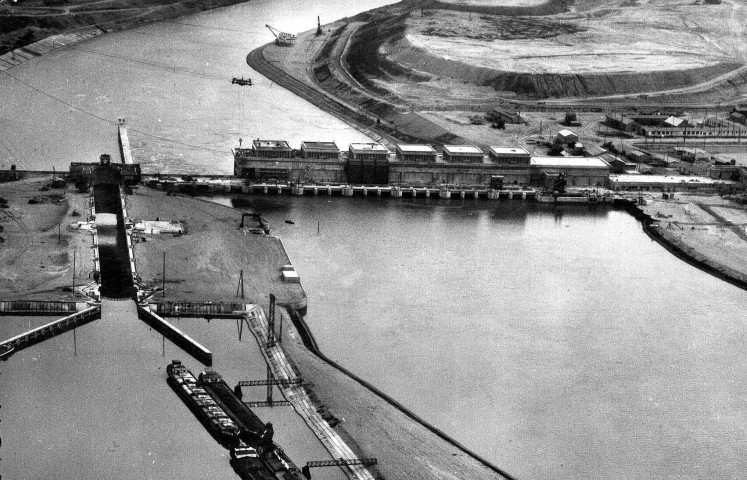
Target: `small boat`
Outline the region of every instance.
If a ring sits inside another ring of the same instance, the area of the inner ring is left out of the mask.
[[[294,224],[294,221],[290,220],[285,220],[285,223],[293,225],[291,224]]]
[[[237,84],[241,86],[252,86],[252,82],[251,79],[237,78],[234,77],[232,80],[232,84]]]
[[[1,346],[0,347],[0,360],[7,361],[8,358],[13,354],[15,349],[14,346],[10,345],[3,345]]]

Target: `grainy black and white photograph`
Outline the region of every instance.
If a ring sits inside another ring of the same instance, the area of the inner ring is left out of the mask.
[[[660,480],[744,479],[747,462],[747,0],[229,0],[0,0],[0,480],[202,479],[277,480]]]

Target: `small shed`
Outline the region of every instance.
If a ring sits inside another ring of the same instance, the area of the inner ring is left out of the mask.
[[[736,123],[745,124],[746,120],[746,116],[741,113],[737,112],[733,112],[729,114],[729,119]]]
[[[518,112],[513,112],[499,108],[495,108],[488,114],[488,118],[492,121],[502,120],[506,123],[511,124],[524,124],[526,121],[522,118]]]
[[[565,145],[578,142],[579,138],[578,135],[571,131],[566,129],[560,130],[557,134],[556,139]]]

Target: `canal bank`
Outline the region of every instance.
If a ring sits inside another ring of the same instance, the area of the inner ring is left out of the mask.
[[[286,341],[284,347],[295,361],[294,366],[310,385],[308,389],[312,397],[319,400],[318,408],[331,414],[338,421],[341,432],[360,452],[378,455],[389,460],[385,463],[379,462],[378,470],[387,478],[431,479],[436,474],[450,473],[461,478],[481,479],[490,478],[511,480],[515,477],[471,451],[457,441],[426,421],[397,401],[350,371],[327,357],[319,349],[313,334],[300,313],[291,309],[287,313],[295,329],[286,334],[290,342]]]

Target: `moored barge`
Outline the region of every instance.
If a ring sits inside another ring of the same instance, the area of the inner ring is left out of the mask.
[[[256,449],[240,442],[239,446],[233,448],[230,453],[231,459],[229,463],[239,477],[243,480],[277,480],[277,478],[269,469]]]
[[[207,371],[199,374],[199,383],[230,417],[241,430],[240,438],[249,445],[256,446],[260,451],[266,448],[272,449],[273,428],[271,423],[265,424],[246,404],[241,401],[218,373],[213,371]]]
[[[222,444],[228,448],[238,444],[240,429],[219,404],[200,386],[192,373],[178,360],[173,360],[167,367],[167,382],[182,400],[192,411],[214,437]]]
[[[266,447],[259,450],[240,442],[239,446],[232,448],[230,464],[242,480],[309,480],[307,476],[297,467],[277,444],[273,444],[271,448]]]

